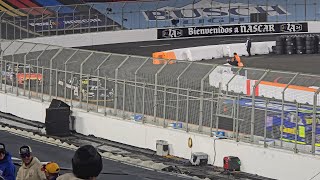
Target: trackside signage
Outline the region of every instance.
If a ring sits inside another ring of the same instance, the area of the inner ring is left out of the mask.
[[[295,22],[296,23],[279,23],[251,24],[231,25],[209,26],[195,27],[181,28],[177,28],[157,29],[157,39],[174,38],[188,37],[207,36],[224,35],[247,34],[257,34],[280,33],[291,33],[304,32],[308,32],[308,26],[307,22],[303,22],[299,23]]]

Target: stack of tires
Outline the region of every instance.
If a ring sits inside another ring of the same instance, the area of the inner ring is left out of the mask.
[[[284,54],[284,50],[285,38],[283,36],[279,36],[276,38],[276,42],[275,53],[279,55],[282,54]]]
[[[305,43],[306,45],[305,41],[305,37],[303,36],[297,36],[296,39],[296,50],[297,54],[305,54],[306,52]]]
[[[295,37],[293,36],[287,36],[285,40],[286,44],[286,46],[285,53],[291,55],[291,54],[295,54],[296,52],[296,48]]]
[[[280,36],[276,37],[276,45],[274,48],[275,54],[290,54],[288,55],[295,54],[311,54],[320,53],[319,36],[320,35],[315,35],[309,34],[307,35],[292,35]]]

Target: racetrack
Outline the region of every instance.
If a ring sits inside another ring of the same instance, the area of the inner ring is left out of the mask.
[[[182,39],[166,40],[147,42],[140,42],[128,43],[114,44],[93,46],[81,47],[81,49],[85,49],[96,50],[106,52],[126,54],[135,55],[148,56],[152,56],[152,53],[155,52],[183,48],[201,46],[213,45],[222,44],[241,43],[245,43],[247,36],[228,36],[226,37],[212,37],[198,38]],[[265,69],[282,70],[287,71],[320,74],[320,72],[317,67],[320,66],[320,54],[302,55],[272,55],[263,55],[248,57],[242,57],[243,61],[247,67],[253,67]],[[260,35],[258,36],[252,36],[252,42],[275,41],[277,35]],[[226,63],[226,57],[221,59],[217,59],[201,61],[201,62],[213,64],[222,64]]]
[[[203,122],[199,120],[200,109],[201,85],[201,80],[215,67],[210,65],[215,63],[220,64],[224,64],[226,59],[205,60],[203,64],[194,63],[188,68],[189,63],[181,62],[167,66],[157,75],[157,84],[162,86],[155,87],[156,79],[155,75],[164,65],[153,65],[151,59],[146,61],[146,57],[128,57],[114,54],[109,57],[109,53],[94,52],[71,49],[64,49],[60,52],[56,49],[52,49],[40,54],[40,51],[33,52],[27,55],[27,62],[33,65],[37,64],[35,60],[39,57],[39,66],[44,68],[44,86],[43,93],[74,100],[79,98],[72,97],[73,92],[63,86],[58,85],[58,80],[67,81],[72,77],[80,77],[80,64],[85,61],[82,73],[100,77],[103,87],[117,90],[116,94],[107,101],[106,107],[118,109],[125,112],[134,112],[135,109],[137,114],[144,114],[162,119],[174,120],[185,122],[188,114],[188,122],[196,125],[200,124],[209,127],[212,119],[212,114],[215,114],[217,102],[211,103],[212,92],[217,92],[217,89],[209,84],[208,78],[205,78],[203,88],[204,92],[203,111]],[[190,46],[202,45],[206,43],[213,44],[240,42],[244,41],[246,37],[228,37],[226,38],[208,38],[167,41],[133,43],[109,45],[89,48],[102,48],[115,53],[122,49],[121,53],[126,53],[130,52],[139,55],[150,54],[156,50],[165,50]],[[317,73],[318,59],[319,55],[293,55],[289,56],[283,55],[263,55],[263,56],[242,57],[245,66],[254,67]],[[250,133],[250,109],[244,108],[240,113],[239,118],[245,120],[239,125],[241,129],[240,132],[245,133]],[[256,120],[256,135],[260,135],[263,131],[263,113],[256,113]],[[220,118],[219,127],[228,130],[232,130],[232,119]],[[24,53],[12,56],[10,55],[4,56],[5,60],[24,63]],[[248,78],[258,79],[262,76],[264,71],[260,71],[248,70]],[[127,59],[118,71],[118,79],[123,80],[115,85],[115,80],[108,80],[105,84],[105,77],[113,79],[116,78],[116,68]],[[253,41],[268,40],[272,40],[273,36],[254,36]],[[303,79],[296,85],[305,85],[301,83],[314,83],[306,86],[318,85],[319,81],[314,82]],[[273,73],[272,75],[267,77],[271,82],[284,74],[277,73]],[[50,59],[56,54],[58,55],[53,58],[52,71],[49,70],[50,65]],[[187,103],[187,89],[191,90],[189,96],[189,103]],[[97,105],[104,106],[103,101],[96,101]],[[286,75],[288,76],[284,83],[288,83],[291,75]],[[132,82],[136,78],[139,83],[136,85]],[[36,87],[31,87],[31,91],[36,91]],[[131,81],[123,85],[124,80]],[[178,86],[183,89],[176,91]],[[183,73],[178,82],[177,78]],[[85,104],[87,99],[82,97]],[[41,85],[37,88],[41,91]],[[157,87],[157,94],[154,93]],[[39,68],[40,73],[43,68]],[[63,72],[66,68],[67,73]],[[139,72],[137,71],[141,65]],[[163,88],[167,85],[167,89]]]

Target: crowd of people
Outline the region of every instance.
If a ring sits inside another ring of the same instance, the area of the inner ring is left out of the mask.
[[[77,149],[72,159],[72,172],[60,175],[61,169],[57,163],[53,162],[45,163],[46,164],[41,163],[37,157],[33,156],[32,150],[30,146],[24,145],[19,148],[19,154],[22,161],[22,165],[21,165],[18,170],[13,162],[11,154],[6,150],[6,145],[0,142],[0,180],[83,180],[95,180],[98,176],[102,170],[103,166],[101,155],[99,153],[94,147],[90,145],[86,145],[81,147]]]

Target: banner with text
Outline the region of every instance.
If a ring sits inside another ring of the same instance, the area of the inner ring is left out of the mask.
[[[231,25],[209,26],[195,27],[179,28],[175,28],[157,29],[157,39],[175,38],[190,37],[204,36],[227,35],[234,35],[241,34],[239,35],[248,34],[261,34],[284,33],[293,33],[308,32],[308,22],[296,22],[294,23],[270,23],[248,24]]]

